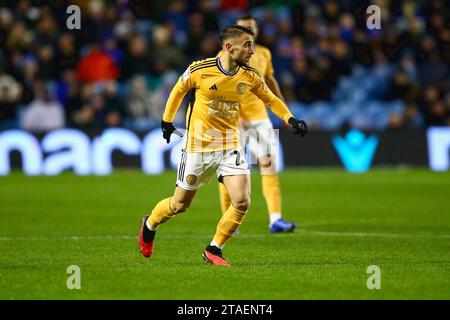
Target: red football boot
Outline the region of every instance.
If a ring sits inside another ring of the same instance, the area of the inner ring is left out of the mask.
[[[154,239],[156,232],[157,231],[152,231],[146,226],[146,222],[149,216],[148,215],[143,217],[140,231],[139,240],[139,244],[140,250],[143,256],[146,257],[151,257],[153,251],[154,243]]]
[[[214,246],[208,245],[203,254],[203,259],[208,263],[219,266],[224,266],[231,267],[231,265],[224,259],[222,254],[221,249],[218,248]]]

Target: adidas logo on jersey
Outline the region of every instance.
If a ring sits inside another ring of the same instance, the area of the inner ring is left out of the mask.
[[[218,90],[217,86],[215,85],[217,84],[215,84],[208,89],[213,90]]]

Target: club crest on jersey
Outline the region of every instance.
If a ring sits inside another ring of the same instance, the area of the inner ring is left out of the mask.
[[[244,94],[246,90],[246,84],[241,82],[241,84],[240,82],[237,86],[237,92],[240,94]]]
[[[197,181],[197,176],[192,174],[188,175],[186,178],[186,182],[190,185],[194,185]]]

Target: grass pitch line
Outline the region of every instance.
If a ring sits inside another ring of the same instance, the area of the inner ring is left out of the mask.
[[[0,237],[0,241],[43,241],[66,240],[71,240],[75,241],[86,240],[134,240],[138,238],[137,236],[56,236],[52,237],[46,236],[39,237]]]
[[[450,235],[445,235],[427,234],[423,233],[417,234],[410,234],[402,233],[404,234],[386,233],[377,233],[355,232],[340,232],[318,231],[314,231],[302,229],[298,229],[301,233],[314,235],[325,236],[338,236],[361,237],[371,237],[394,238],[450,238]]]
[[[302,229],[297,229],[297,232],[292,233],[278,234],[274,236],[287,236],[292,237],[302,235],[327,236],[342,237],[368,237],[391,238],[437,238],[450,239],[450,235],[440,234],[442,235],[421,233],[417,234],[397,233],[378,233],[356,232],[343,232],[321,231],[317,231]],[[38,237],[40,236],[32,237],[0,237],[0,241],[43,241],[66,240],[72,241],[95,240],[137,240],[138,236],[132,236],[120,235],[116,236],[110,235],[104,236],[56,236],[52,237],[46,236]],[[210,237],[210,234],[183,234],[175,235],[164,235],[162,239],[201,239]],[[236,236],[238,238],[267,238],[272,236],[266,233],[262,234],[248,234],[242,233]]]

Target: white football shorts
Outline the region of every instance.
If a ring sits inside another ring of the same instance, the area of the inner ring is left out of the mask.
[[[180,160],[178,166],[177,181],[176,186],[186,190],[195,190],[210,182],[211,177],[215,172],[220,182],[222,177],[234,175],[249,175],[250,173],[247,162],[243,153],[241,150],[235,149],[237,150],[218,151],[212,152],[192,152],[182,151]]]
[[[249,158],[248,160],[250,164],[258,164],[261,170],[262,175],[266,174],[268,175],[277,173],[277,163],[279,148],[279,136],[278,131],[274,129],[270,119],[263,120],[253,121],[245,123],[245,131],[241,133],[241,140],[246,147]]]

